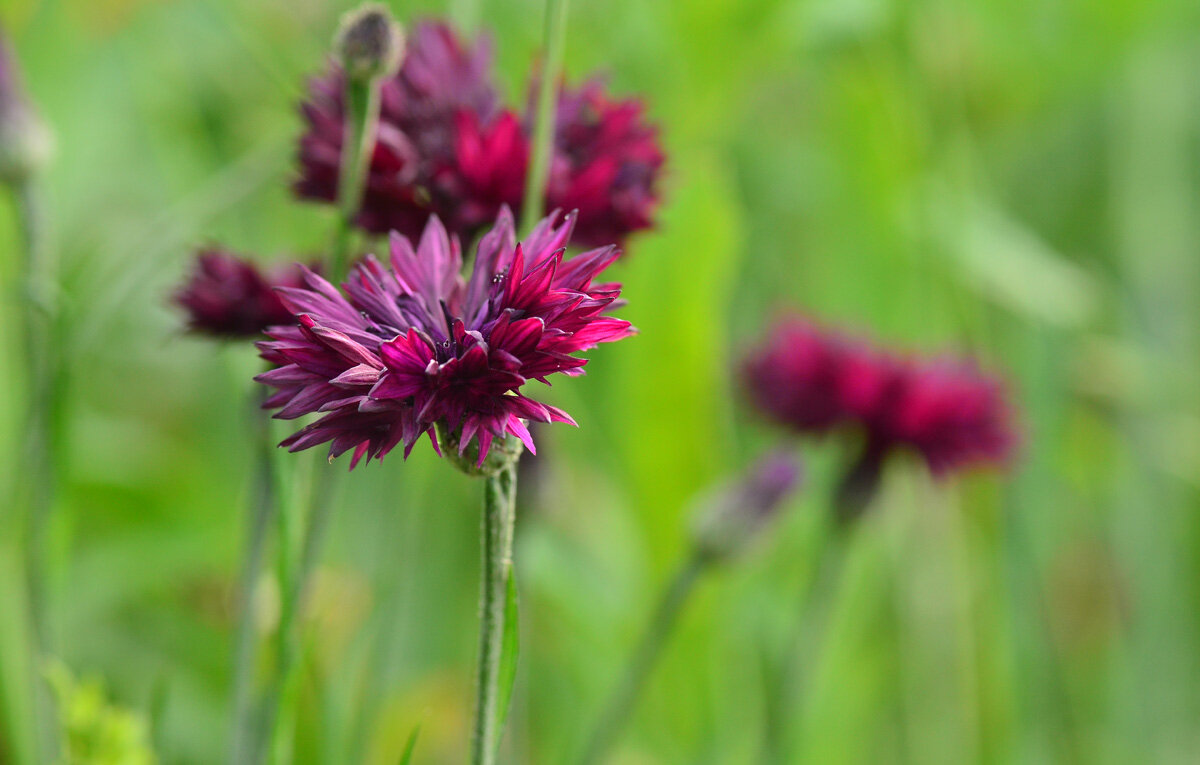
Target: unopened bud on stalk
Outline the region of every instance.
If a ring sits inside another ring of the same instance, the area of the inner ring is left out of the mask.
[[[49,132],[26,98],[21,85],[19,73],[6,39],[0,30],[0,182],[12,185],[22,184],[49,159],[52,149],[52,138]]]
[[[741,550],[759,532],[773,520],[801,479],[801,470],[797,460],[788,453],[779,452],[768,455],[755,464],[739,482],[719,492],[701,506],[693,532],[693,541],[697,554],[705,560],[714,561],[727,558]]]
[[[404,50],[404,37],[402,27],[392,19],[387,7],[379,4],[368,4],[345,14],[335,39],[334,50],[348,77],[353,80],[368,81],[389,77],[395,74],[399,67]]]

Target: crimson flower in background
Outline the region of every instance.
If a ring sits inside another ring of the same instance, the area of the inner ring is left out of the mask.
[[[658,141],[657,128],[645,121],[643,102],[636,99],[614,100],[605,92],[602,80],[593,78],[575,90],[563,88],[558,101],[555,146],[547,192],[547,207],[578,210],[577,237],[584,243],[623,242],[630,233],[652,227],[658,202],[657,182],[665,157]]]
[[[231,339],[259,336],[267,327],[292,320],[292,316],[274,288],[300,286],[303,282],[303,272],[300,266],[290,264],[277,266],[262,272],[250,261],[220,250],[208,249],[197,254],[192,272],[173,296],[173,301],[187,312],[189,329],[196,333]]]
[[[920,454],[935,477],[944,477],[959,469],[978,464],[1005,464],[1016,442],[1010,411],[1001,382],[982,373],[972,360],[948,357],[927,359],[898,356],[858,340],[830,332],[805,319],[792,316],[777,322],[763,346],[750,354],[743,366],[743,377],[751,398],[763,412],[787,428],[802,434],[821,435],[836,429],[860,432],[864,443],[858,461],[850,468],[839,492],[839,505],[850,515],[856,514],[875,491],[885,457],[904,448]]]
[[[441,452],[433,428],[440,426],[461,455],[478,450],[477,465],[482,465],[494,440],[513,435],[535,451],[525,420],[574,422],[564,411],[529,398],[522,387],[531,380],[546,382],[550,374],[580,375],[586,360],[574,354],[634,333],[630,323],[606,315],[619,298],[619,284],[593,282],[620,254],[613,245],[563,259],[575,220],[555,213],[540,222],[521,244],[516,243],[512,214],[505,208],[479,243],[470,278],[463,279],[460,246],[435,215],[430,221],[416,247],[396,232],[390,238],[390,268],[370,256],[352,270],[341,291],[314,273],[306,274],[306,287],[280,291],[299,324],[271,328],[269,341],[259,343],[263,358],[277,367],[255,379],[277,389],[264,406],[280,410],[275,416],[284,420],[318,412],[320,418],[283,441],[293,452],[328,442],[331,459],[353,449],[352,468],[363,458],[381,458],[401,442],[407,456],[420,436],[429,433],[435,449]]]
[[[528,169],[532,115],[523,120],[501,105],[492,75],[491,48],[485,37],[467,45],[445,24],[428,20],[415,25],[399,72],[381,83],[379,122],[357,225],[375,234],[395,230],[415,241],[432,215],[437,215],[449,232],[468,242],[493,222],[502,206],[520,211]],[[641,101],[610,99],[599,80],[592,80],[575,90],[563,89],[557,110],[555,143],[548,182],[546,209],[578,210],[575,238],[580,245],[596,246],[622,242],[631,232],[651,227],[657,202],[656,181],[664,160],[655,128],[646,122]],[[330,203],[336,202],[344,126],[343,75],[336,65],[329,73],[310,82],[310,99],[300,107],[308,128],[299,143],[300,176],[293,187],[301,198]]]

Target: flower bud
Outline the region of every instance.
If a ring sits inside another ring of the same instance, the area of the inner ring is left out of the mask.
[[[795,458],[783,451],[768,455],[756,463],[740,481],[722,490],[701,505],[693,531],[693,542],[700,558],[712,561],[725,559],[738,552],[762,529],[773,520],[801,479],[801,469]]]
[[[393,76],[398,70],[404,49],[404,37],[402,27],[393,20],[387,8],[380,4],[368,4],[345,14],[335,39],[335,52],[347,75],[352,80],[369,81]]]
[[[27,100],[21,86],[19,72],[6,40],[0,31],[0,182],[12,185],[20,184],[26,180],[48,160],[52,149],[52,139],[50,133]]]

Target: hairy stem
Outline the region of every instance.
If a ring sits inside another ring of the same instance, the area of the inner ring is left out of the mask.
[[[344,277],[348,265],[352,226],[361,206],[371,155],[375,146],[379,112],[379,85],[377,81],[347,77],[344,91],[346,112],[338,189],[339,228],[331,257],[329,277],[335,284]]]
[[[568,0],[546,0],[543,64],[537,97],[534,127],[531,146],[531,153],[522,208],[521,232],[527,234],[544,213],[544,202],[550,169],[550,163],[554,141],[556,104],[565,43]]]
[[[516,464],[514,460],[486,478],[482,526],[482,547],[479,650],[476,708],[471,747],[471,764],[476,765],[494,765],[502,731],[499,715],[501,703],[501,662],[506,613],[506,597],[513,570],[512,554],[515,520]]]
[[[708,563],[701,556],[691,556],[680,567],[661,596],[652,618],[628,663],[622,681],[613,693],[603,711],[579,762],[583,765],[598,763],[606,752],[617,739],[628,720],[665,644],[673,631],[679,615]]]

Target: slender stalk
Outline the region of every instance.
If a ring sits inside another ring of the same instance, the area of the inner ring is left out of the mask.
[[[351,732],[346,755],[346,762],[363,762],[368,734],[378,714],[392,657],[393,647],[399,641],[397,633],[402,629],[400,617],[405,594],[394,579],[389,578],[389,584],[381,588],[381,606],[377,614],[377,623],[371,634],[361,679],[351,715]],[[414,536],[415,517],[408,513],[397,513],[390,517],[388,533],[380,533],[376,540],[377,548],[376,560],[388,570],[397,550],[405,548],[405,540]]]
[[[471,748],[471,764],[476,765],[494,765],[502,731],[499,715],[501,689],[500,672],[506,613],[506,599],[510,578],[513,574],[512,552],[515,520],[516,464],[514,459],[486,478],[482,528],[482,547],[479,650],[476,709]]]
[[[252,506],[247,516],[247,540],[239,583],[239,618],[235,644],[233,729],[229,761],[235,765],[245,762],[253,750],[253,680],[256,649],[256,586],[262,574],[268,533],[278,508],[278,499],[275,492],[277,480],[275,475],[274,446],[267,417],[259,406],[251,415],[256,424],[255,440],[259,446],[256,490],[252,494]],[[260,404],[262,397],[255,397],[255,402]]]
[[[546,0],[545,17],[545,34],[543,66],[538,91],[530,160],[522,208],[521,231],[527,233],[542,216],[554,140],[556,104],[565,43],[568,0]]]
[[[27,515],[23,518],[26,586],[33,660],[30,664],[35,688],[35,710],[41,756],[52,758],[57,748],[54,732],[54,706],[50,691],[40,675],[43,660],[49,653],[50,637],[46,613],[47,574],[45,557],[46,531],[54,505],[57,485],[56,440],[56,396],[59,384],[55,337],[57,306],[55,266],[51,261],[44,234],[45,224],[40,194],[34,180],[28,179],[14,187],[25,259],[24,332],[29,401],[24,462],[19,475],[25,486]]]
[[[281,580],[282,598],[277,640],[277,660],[271,683],[264,698],[263,715],[263,744],[273,756],[285,746],[284,728],[280,721],[298,663],[301,619],[311,587],[312,575],[320,558],[327,535],[333,502],[334,473],[331,467],[318,465],[308,506],[307,516],[299,558],[293,562],[291,554],[281,555]],[[291,532],[288,521],[281,526],[281,547],[287,548]],[[289,514],[284,507],[280,519]]]
[[[41,653],[45,650],[48,638],[44,610],[44,539],[47,522],[54,503],[55,481],[53,414],[56,367],[53,355],[54,310],[53,278],[44,245],[42,212],[38,193],[30,180],[17,187],[18,209],[26,260],[25,315],[26,366],[29,376],[29,405],[27,427],[26,464],[21,474],[28,487],[28,514],[26,521],[27,582],[29,589],[29,605],[36,649]]]
[[[807,654],[818,655],[828,626],[829,614],[844,565],[847,538],[853,529],[854,520],[847,525],[838,516],[819,560],[817,570],[808,584],[802,591],[795,625],[784,645],[784,654],[775,674],[775,683],[767,695],[766,721],[762,751],[763,761],[766,765],[788,762],[786,734],[796,709],[796,700],[800,692],[802,660]],[[804,651],[806,640],[812,651]]]
[[[629,661],[622,681],[609,699],[580,760],[580,765],[596,764],[619,736],[632,713],[640,694],[652,671],[663,648],[673,631],[679,615],[692,592],[699,577],[707,568],[708,560],[694,554],[683,563],[664,591],[647,628]]]
[[[358,214],[364,192],[366,175],[376,138],[379,110],[379,83],[348,76],[344,90],[346,114],[338,191],[338,207],[340,214],[340,222],[330,264],[330,279],[336,283],[343,278],[348,265],[351,234],[354,221]]]

